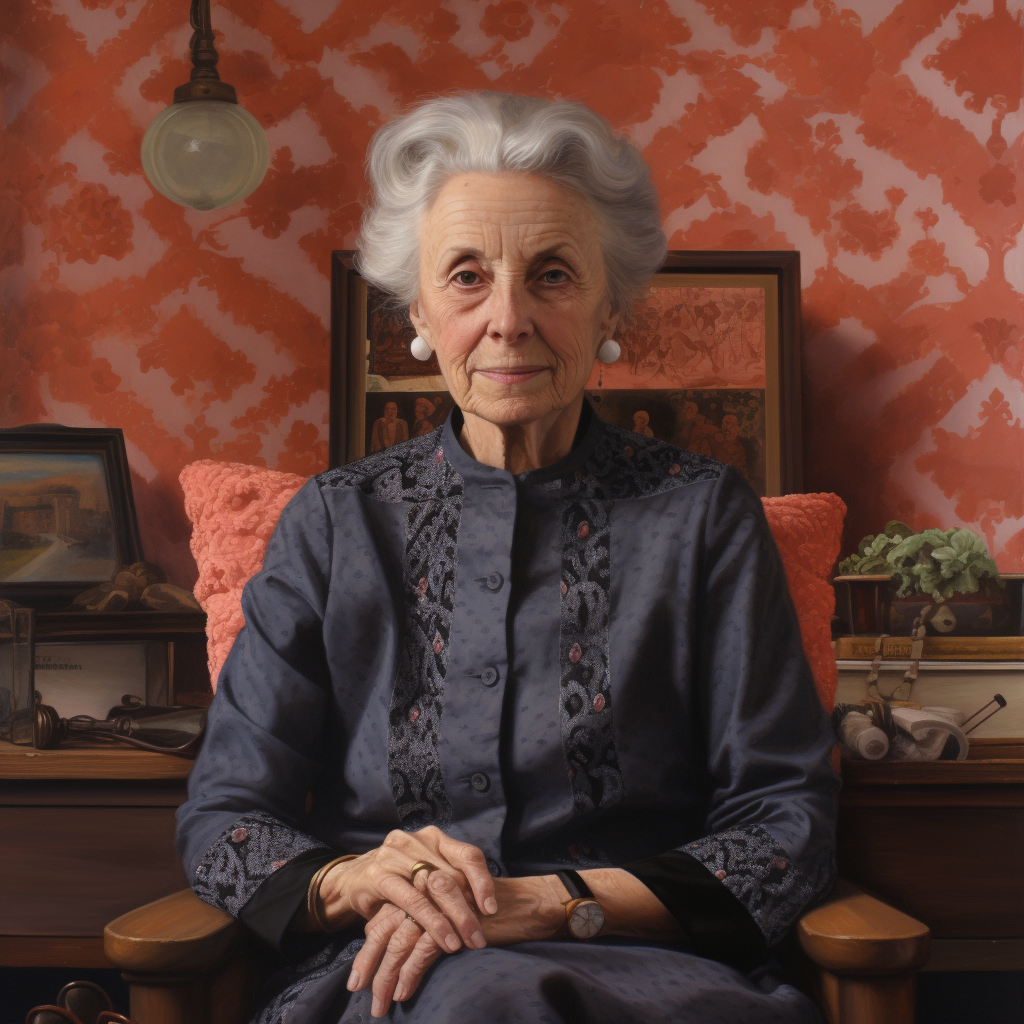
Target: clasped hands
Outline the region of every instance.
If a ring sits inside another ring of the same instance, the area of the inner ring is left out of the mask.
[[[365,918],[366,941],[353,961],[348,982],[349,991],[357,991],[372,983],[373,996],[372,1015],[379,1018],[387,1012],[393,999],[400,1002],[413,994],[426,970],[444,953],[553,937],[564,921],[565,890],[555,875],[493,879],[481,849],[450,838],[433,825],[416,832],[391,831],[381,846],[353,860],[337,864],[326,875],[320,885],[321,917],[330,930],[339,930]],[[411,868],[422,860],[434,865],[434,870],[419,870],[410,882]]]

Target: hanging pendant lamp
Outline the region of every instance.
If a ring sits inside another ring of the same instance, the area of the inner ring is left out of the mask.
[[[202,211],[228,206],[245,198],[261,183],[269,164],[269,148],[265,134],[257,119],[239,105],[234,87],[220,80],[216,67],[218,59],[210,19],[210,0],[193,0],[189,20],[194,31],[190,44],[193,67],[190,81],[174,90],[174,103],[152,121],[143,139],[141,154],[144,171],[155,188],[174,202]]]

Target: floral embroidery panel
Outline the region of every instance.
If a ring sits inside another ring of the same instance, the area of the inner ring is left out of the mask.
[[[798,868],[769,831],[761,825],[751,825],[712,834],[685,846],[681,849],[705,865],[745,906],[771,945],[780,941],[802,911],[815,898],[823,894],[834,881],[836,870],[832,856],[821,861],[810,870]]]
[[[325,844],[287,825],[266,812],[255,812],[240,817],[213,843],[196,869],[192,887],[196,894],[206,902],[236,917],[258,888],[273,872],[299,855],[311,850],[328,848]]]

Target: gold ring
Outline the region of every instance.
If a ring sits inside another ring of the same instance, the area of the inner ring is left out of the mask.
[[[421,870],[425,870],[429,873],[430,871],[437,870],[436,865],[425,861],[419,861],[414,864],[411,869],[409,879],[411,884],[415,885],[415,875]]]

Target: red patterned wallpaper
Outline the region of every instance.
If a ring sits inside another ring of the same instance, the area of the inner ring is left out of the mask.
[[[213,5],[224,77],[268,130],[273,162],[264,184],[243,205],[207,213],[184,210],[155,193],[142,174],[139,147],[145,127],[187,77],[188,0],[5,0],[0,6],[3,215],[0,219],[2,426],[47,420],[124,428],[146,552],[184,586],[195,579],[177,474],[198,457],[248,461],[309,475],[326,465],[329,250],[354,245],[364,188],[361,161],[373,130],[403,104],[449,88],[484,88],[581,98],[631,134],[654,170],[672,248],[798,248],[803,260],[805,489],[837,491],[850,506],[844,550],[894,516],[917,527],[967,525],[983,534],[1003,571],[1024,570],[1024,343],[1022,339],[1022,0],[502,0],[229,0]]]

